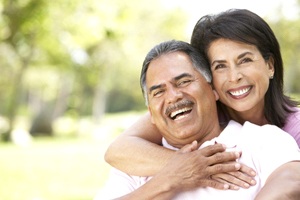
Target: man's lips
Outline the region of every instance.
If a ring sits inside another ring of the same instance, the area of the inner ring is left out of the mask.
[[[166,116],[167,116],[173,120],[178,119],[178,117],[183,116],[183,115],[188,113],[191,112],[192,108],[194,103],[193,102],[188,100],[184,100],[184,101],[179,102],[173,105],[168,107],[165,112]]]
[[[193,109],[190,107],[185,107],[187,108],[183,108],[179,110],[177,110],[175,111],[170,114],[170,118],[174,120],[178,117],[188,113]]]

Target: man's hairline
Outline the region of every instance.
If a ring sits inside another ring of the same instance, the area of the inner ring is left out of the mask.
[[[212,84],[212,79],[211,81],[207,80],[208,78],[201,71],[200,67],[197,67],[195,63],[191,57],[191,55],[187,54],[185,51],[181,50],[174,50],[172,51],[164,52],[159,55],[151,60],[147,65],[148,65],[147,69],[145,73],[145,81],[143,83],[143,87],[142,89],[144,94],[145,102],[146,106],[149,107],[149,103],[148,92],[146,84],[147,84],[147,78],[146,80],[147,75],[151,62],[159,58],[164,55],[170,54],[171,53],[180,52],[186,54],[188,58],[192,64],[193,68],[205,79],[207,83]]]

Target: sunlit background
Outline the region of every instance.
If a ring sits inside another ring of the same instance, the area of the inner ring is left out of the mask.
[[[0,200],[90,200],[103,185],[110,167],[103,159],[104,152],[112,140],[135,121],[146,109],[139,85],[139,74],[144,56],[153,45],[166,40],[175,39],[189,41],[194,25],[201,16],[220,12],[232,8],[246,8],[262,16],[271,26],[280,42],[285,66],[285,92],[300,101],[300,83],[298,79],[300,73],[300,0],[254,0],[250,1],[234,0],[212,0],[208,1],[196,0],[126,0],[1,0],[0,5],[0,106]]]

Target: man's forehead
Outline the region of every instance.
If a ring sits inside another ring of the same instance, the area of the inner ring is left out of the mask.
[[[194,69],[193,64],[191,61],[191,60],[188,55],[182,52],[173,52],[165,54],[164,54],[154,59],[149,63],[149,67],[148,72],[151,71],[155,70],[162,71],[180,71],[178,70],[185,71],[192,71],[190,70]],[[154,66],[154,70],[153,68]]]

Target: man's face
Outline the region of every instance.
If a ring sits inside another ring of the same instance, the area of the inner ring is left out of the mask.
[[[152,118],[152,123],[154,123],[162,133],[166,140],[172,145],[179,148],[186,144],[195,140],[199,141],[203,140],[212,139],[207,135],[219,126],[217,119],[216,108],[216,102],[217,96],[215,96],[209,83],[204,78],[193,66],[188,56],[182,52],[173,52],[161,56],[151,61],[147,72],[146,79],[147,94],[149,101],[149,108]]]

